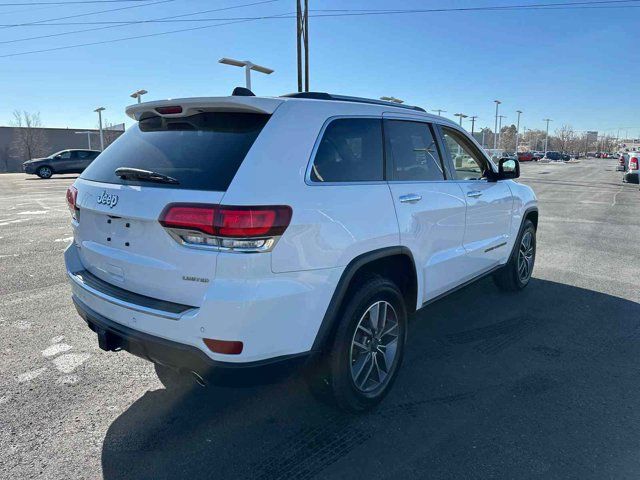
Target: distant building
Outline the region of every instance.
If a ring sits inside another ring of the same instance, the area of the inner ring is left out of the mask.
[[[22,172],[22,163],[30,158],[37,158],[47,156],[61,150],[72,148],[83,148],[100,149],[100,138],[98,129],[47,128],[4,127],[0,126],[0,173],[9,172]],[[105,147],[121,135],[125,129],[125,124],[119,124],[103,129]]]

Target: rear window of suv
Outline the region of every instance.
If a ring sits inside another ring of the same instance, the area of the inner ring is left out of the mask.
[[[167,118],[154,116],[140,120],[136,125],[130,128],[101,154],[84,172],[80,177],[89,180],[116,184],[137,185],[152,187],[198,190],[226,191],[246,155],[271,116],[264,114],[229,112],[209,112],[181,118]],[[178,179],[179,184],[156,183],[132,179],[123,180],[114,173],[120,166],[148,170]]]

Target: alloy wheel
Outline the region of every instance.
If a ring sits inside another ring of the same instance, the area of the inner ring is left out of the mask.
[[[518,254],[518,273],[519,279],[522,283],[526,283],[529,279],[532,273],[534,257],[534,245],[533,234],[531,231],[527,231],[522,237]]]
[[[399,327],[397,314],[392,305],[385,301],[378,301],[370,306],[361,317],[358,323],[351,342],[350,355],[351,375],[355,387],[363,393],[370,393],[383,389],[389,380],[398,354]]]

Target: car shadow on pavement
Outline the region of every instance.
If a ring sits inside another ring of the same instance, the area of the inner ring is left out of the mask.
[[[53,177],[46,179],[41,178],[35,175],[29,176],[24,179],[27,181],[40,181],[61,180],[72,180],[77,179],[79,175],[72,175],[66,174],[68,175],[57,175]]]
[[[504,294],[488,278],[422,309],[412,320],[403,368],[392,391],[378,408],[364,415],[344,414],[314,400],[297,375],[277,384],[247,388],[212,388],[178,396],[163,389],[147,392],[110,425],[103,443],[102,462],[104,479],[247,478],[423,478],[428,471],[430,478],[526,478],[539,474],[541,478],[602,478],[607,472],[616,477],[622,467],[640,474],[640,460],[630,461],[623,453],[636,446],[640,417],[631,415],[640,401],[637,359],[640,354],[640,304],[618,297],[537,278],[521,293]],[[600,471],[589,459],[620,457],[618,469]]]

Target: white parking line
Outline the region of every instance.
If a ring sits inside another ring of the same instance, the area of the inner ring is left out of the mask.
[[[77,368],[90,358],[91,354],[87,353],[81,353],[77,354],[64,354],[54,359],[53,362],[57,369],[63,373],[68,374],[73,372]]]
[[[43,373],[46,371],[46,367],[43,367],[18,375],[17,380],[20,384],[21,383],[27,382],[33,380],[38,377]]]
[[[57,343],[42,351],[42,355],[46,357],[51,357],[64,352],[71,350],[73,346],[63,343]]]

